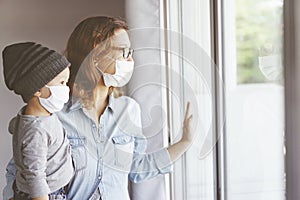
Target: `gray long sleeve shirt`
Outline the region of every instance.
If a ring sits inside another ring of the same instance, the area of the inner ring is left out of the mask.
[[[12,119],[9,126],[9,130],[13,135],[13,155],[17,171],[16,178],[16,184],[19,190],[29,194],[32,198],[37,197],[44,196],[55,191],[64,186],[69,182],[74,172],[72,162],[70,151],[70,146],[62,126],[55,113],[50,116],[39,116],[23,115],[24,108],[22,108],[16,117]]]

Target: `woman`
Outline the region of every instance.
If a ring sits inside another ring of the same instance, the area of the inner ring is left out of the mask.
[[[160,174],[169,173],[171,169],[171,163],[181,156],[188,148],[192,141],[190,126],[189,106],[188,106],[183,128],[184,132],[183,137],[179,142],[165,149],[149,154],[145,154],[146,140],[143,136],[141,128],[141,115],[139,105],[131,98],[124,96],[117,97],[115,87],[123,87],[129,80],[133,70],[132,50],[127,32],[128,28],[125,22],[114,18],[101,16],[88,18],[81,22],[72,33],[68,41],[66,52],[67,59],[71,62],[71,72],[69,84],[71,91],[72,98],[65,107],[63,111],[58,113],[59,118],[63,124],[71,144],[73,160],[76,172],[67,189],[69,199],[76,200],[94,199],[111,200],[129,199],[128,190],[128,176],[131,181],[137,182],[145,180]]]

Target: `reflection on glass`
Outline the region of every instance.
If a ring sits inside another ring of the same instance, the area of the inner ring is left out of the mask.
[[[282,69],[281,63],[282,39],[282,4],[282,0],[235,0],[236,10],[236,38],[238,83],[259,83],[271,81],[277,81],[283,78],[281,73]]]

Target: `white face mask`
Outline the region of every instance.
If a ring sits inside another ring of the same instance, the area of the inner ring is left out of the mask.
[[[60,111],[63,107],[66,102],[68,102],[69,98],[69,92],[70,90],[68,86],[61,85],[57,86],[47,86],[46,84],[46,87],[48,87],[51,93],[51,95],[47,98],[43,98],[39,97],[40,104],[49,112],[52,113]]]
[[[278,55],[274,54],[274,55],[263,56],[259,57],[259,67],[264,76],[269,80],[275,81],[282,80],[283,76],[283,69],[282,64],[281,55],[277,54]]]
[[[134,61],[129,61],[123,60],[125,61],[116,60],[115,65],[115,74],[111,74],[105,73],[96,66],[97,69],[102,73],[105,86],[110,87],[110,86],[117,87],[122,87],[128,83],[133,73],[134,65]]]

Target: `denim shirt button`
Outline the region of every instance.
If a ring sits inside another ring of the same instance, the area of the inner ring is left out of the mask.
[[[98,176],[98,179],[101,180],[101,176]]]

